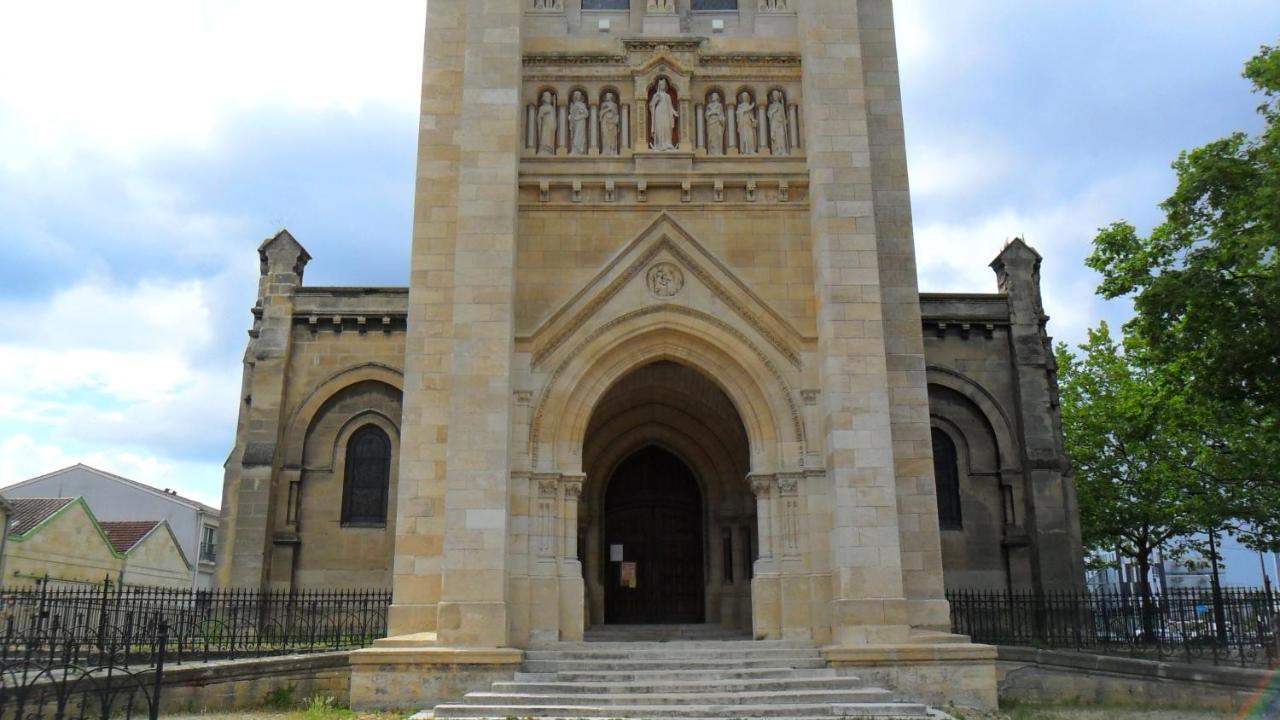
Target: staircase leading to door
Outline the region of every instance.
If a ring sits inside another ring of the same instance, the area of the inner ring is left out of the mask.
[[[494,683],[489,691],[468,693],[459,703],[438,706],[433,713],[437,720],[461,718],[507,719],[512,718],[602,719],[619,718],[710,720],[761,718],[792,720],[844,718],[921,718],[930,716],[924,705],[897,701],[891,692],[866,685],[857,678],[828,668],[813,643],[790,641],[753,641],[735,632],[712,626],[608,626],[590,631],[586,642],[551,644],[530,649],[514,681]]]

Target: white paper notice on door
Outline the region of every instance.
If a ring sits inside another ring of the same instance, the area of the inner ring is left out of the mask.
[[[622,562],[624,557],[623,552],[623,544],[610,544],[610,562]]]

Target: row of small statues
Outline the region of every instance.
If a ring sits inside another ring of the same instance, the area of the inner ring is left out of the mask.
[[[664,79],[658,81],[649,101],[650,123],[649,148],[658,151],[676,150],[674,135],[678,115]],[[569,154],[588,155],[588,122],[590,115],[585,95],[581,90],[574,90],[567,109]],[[773,155],[789,155],[787,110],[783,93],[774,89],[770,94],[766,114],[770,150]],[[621,112],[614,92],[606,92],[598,110],[601,155],[618,155],[621,123]],[[743,91],[734,110],[738,134],[738,150],[741,155],[757,154],[757,133],[760,125],[756,115],[756,106],[748,92]],[[711,92],[704,111],[706,126],[706,148],[709,155],[722,155],[725,151],[727,111],[718,92]],[[551,91],[543,91],[536,116],[537,138],[537,152],[541,154],[556,154],[557,110]]]

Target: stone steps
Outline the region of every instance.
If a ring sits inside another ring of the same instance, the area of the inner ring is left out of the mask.
[[[488,691],[468,693],[461,701],[436,707],[433,717],[439,720],[470,718],[496,719],[521,718],[588,720],[615,718],[702,720],[743,720],[757,718],[775,720],[808,720],[842,718],[929,718],[928,708],[920,704],[896,702],[892,692],[866,685],[859,678],[828,668],[814,644],[792,641],[757,642],[716,637],[720,629],[707,630],[694,627],[662,626],[636,632],[634,627],[603,633],[593,630],[586,642],[541,645],[527,651],[524,665],[512,681],[494,682]],[[679,639],[707,634],[713,639]],[[624,640],[637,635],[644,639],[632,643]]]

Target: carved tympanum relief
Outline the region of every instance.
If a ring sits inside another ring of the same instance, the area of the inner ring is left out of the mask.
[[[682,289],[684,285],[684,278],[683,273],[675,264],[664,262],[652,266],[647,274],[647,284],[650,291],[656,298],[667,299],[676,296]]]

